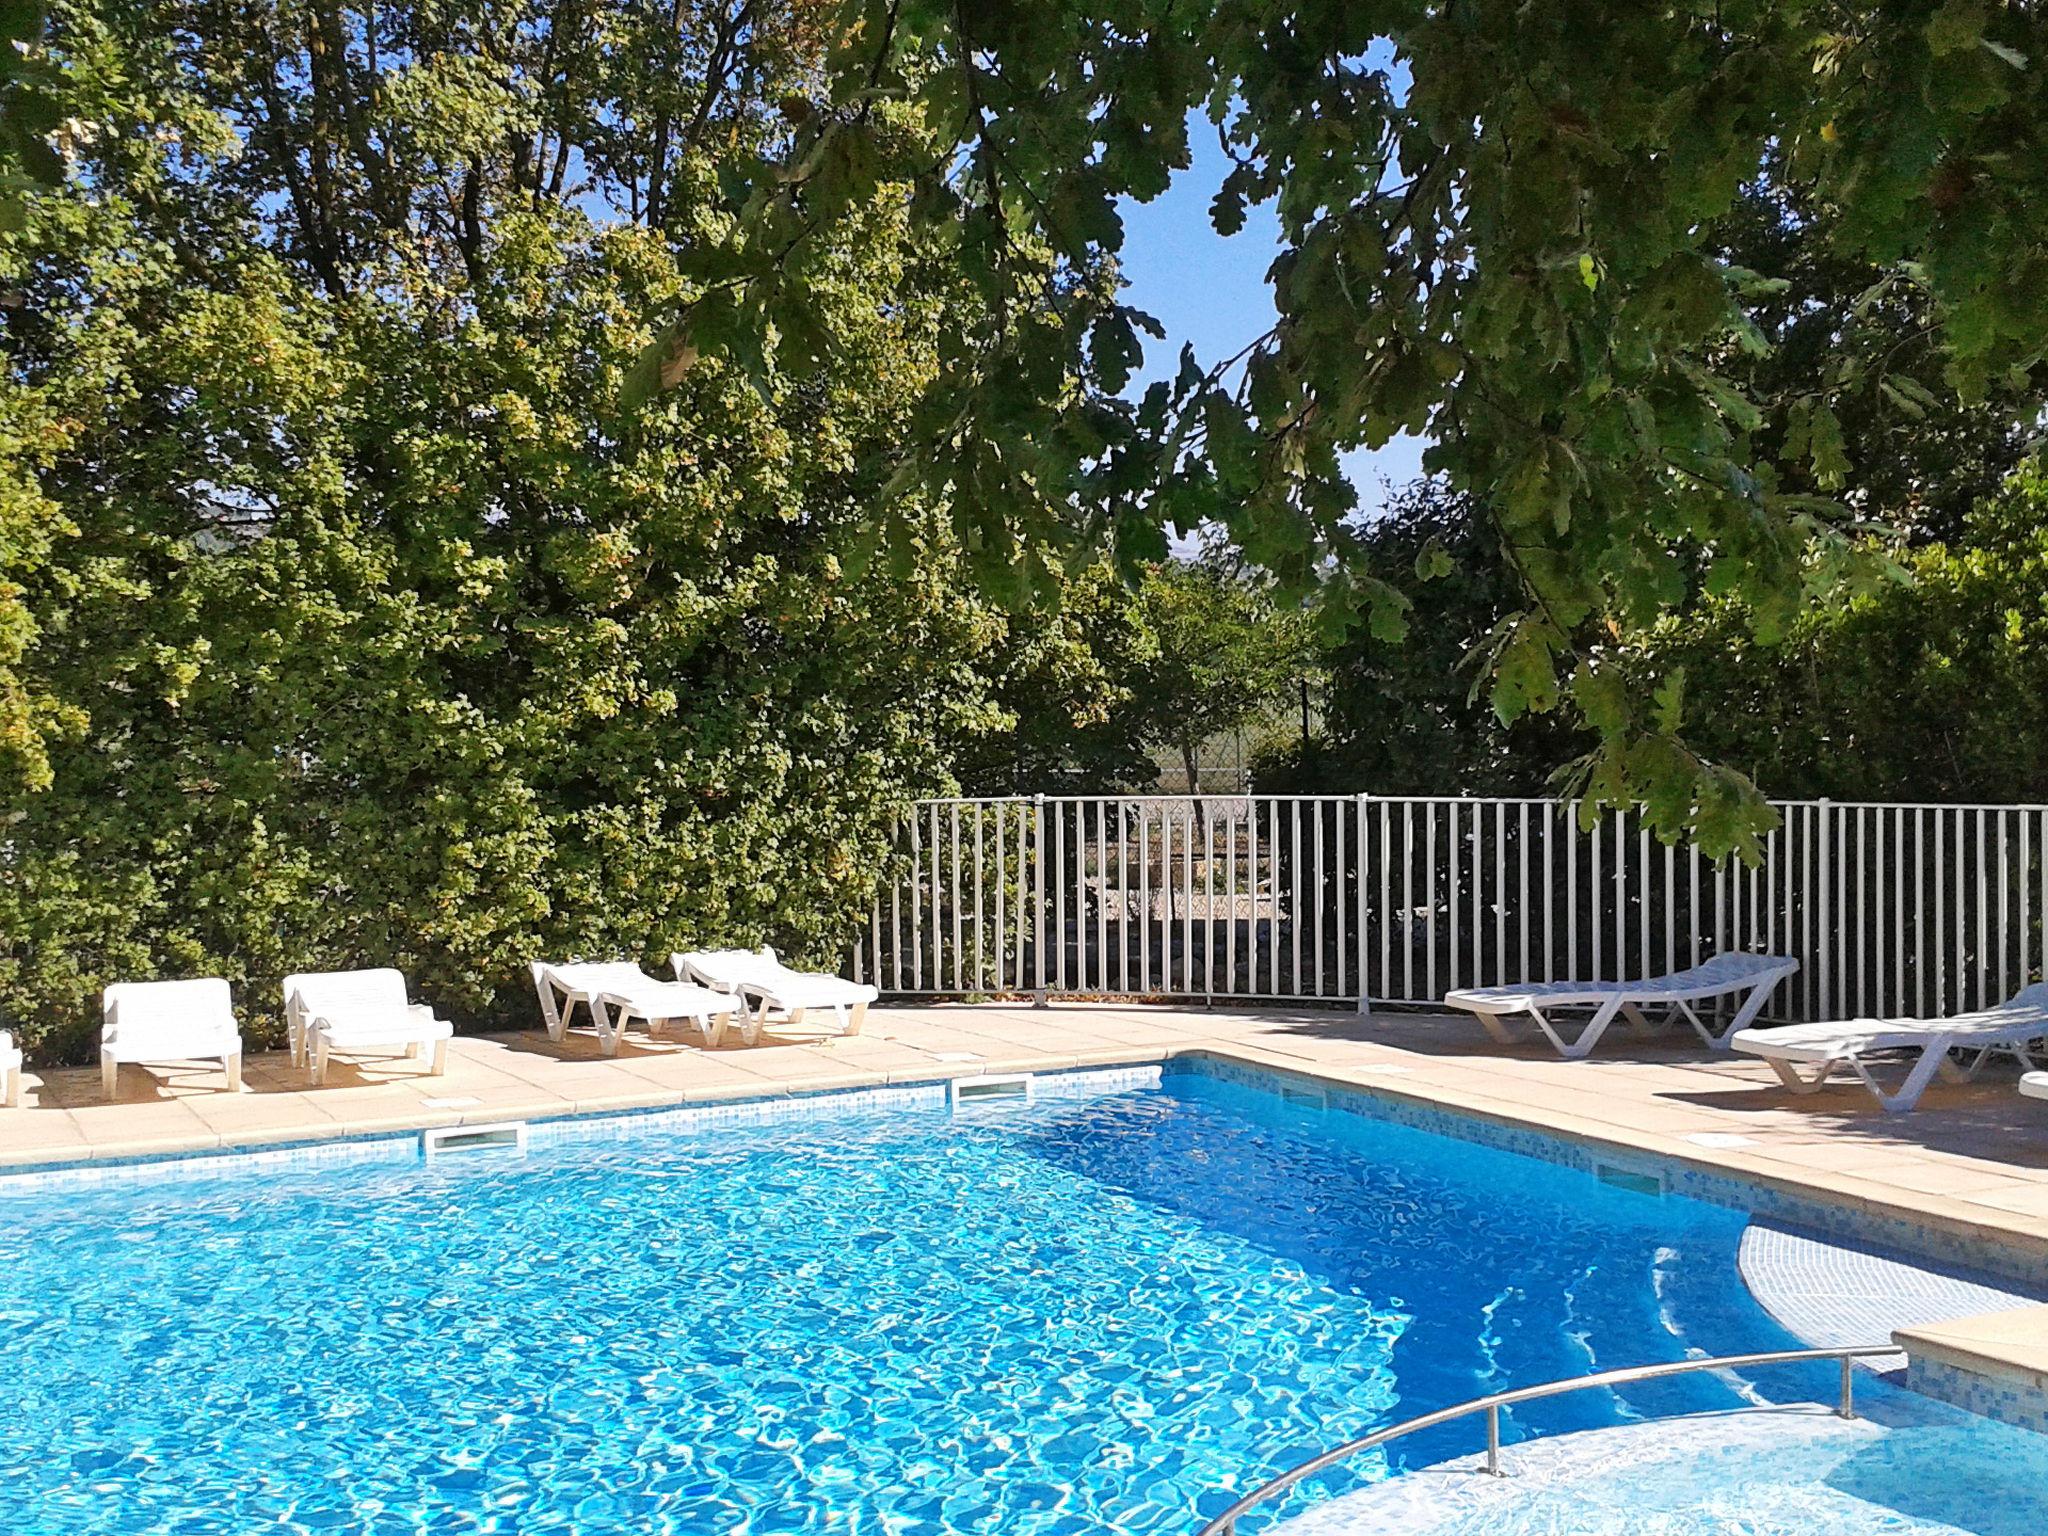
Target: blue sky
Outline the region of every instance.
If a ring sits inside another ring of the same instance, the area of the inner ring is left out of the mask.
[[[1218,236],[1209,222],[1209,204],[1230,166],[1205,115],[1191,117],[1192,166],[1177,175],[1168,191],[1148,204],[1127,203],[1121,208],[1126,230],[1122,261],[1128,285],[1126,301],[1158,318],[1168,333],[1164,344],[1147,338],[1146,377],[1172,376],[1183,343],[1191,343],[1205,366],[1232,355],[1273,324],[1275,311],[1265,273],[1280,245],[1277,222],[1271,203],[1248,210],[1245,227],[1233,237]],[[1357,452],[1346,462],[1364,510],[1376,509],[1384,501],[1384,482],[1397,486],[1419,475],[1423,440],[1402,437],[1376,452]]]

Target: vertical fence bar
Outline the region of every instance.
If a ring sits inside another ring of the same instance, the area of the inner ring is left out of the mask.
[[[1214,820],[1213,811],[1191,796],[1189,803],[1188,843],[1189,861],[1184,879],[1187,901],[1183,919],[1184,947],[1190,994],[1199,990],[1206,997],[1213,993],[1213,910]],[[1195,921],[1194,913],[1198,870],[1203,904],[1201,987],[1197,989],[1193,982],[1195,959],[1194,939]],[[1200,831],[1200,857],[1197,861],[1196,832]]]
[[[1532,913],[1529,897],[1529,871],[1530,805],[1524,799],[1518,805],[1518,830],[1517,834],[1519,958],[1515,979],[1519,982],[1530,980],[1530,948]]]
[[[1437,831],[1434,801],[1423,801],[1426,837],[1425,881],[1426,923],[1426,984],[1428,994],[1433,997],[1439,994],[1436,983],[1437,974],[1436,871]]]
[[[1462,841],[1460,801],[1447,800],[1443,802],[1447,818],[1446,851],[1448,939],[1448,974],[1447,991],[1459,986],[1461,933],[1460,873]]]
[[[1495,969],[1491,976],[1492,982],[1505,984],[1509,979],[1507,935],[1506,824],[1507,806],[1505,800],[1496,802],[1494,809],[1495,863],[1494,868],[1494,901]]]
[[[1969,983],[1968,944],[1967,811],[1957,807],[1953,812],[1954,822],[1953,850],[1954,858],[1954,983],[1946,1011],[1958,1011],[1967,1007]]]
[[[1980,807],[1974,811],[1976,834],[1975,843],[1976,893],[1974,932],[1976,959],[1976,973],[1975,1006],[1982,1008],[1990,1002],[1987,993],[1989,974],[1988,938],[1987,869],[1988,847],[1985,809]]]
[[[923,991],[923,921],[920,894],[924,877],[922,818],[913,812],[911,826],[912,877],[910,887],[910,906],[912,953],[912,989]]]
[[[948,807],[951,869],[949,873],[951,942],[955,991],[964,991],[963,954],[964,918],[961,893],[961,847],[959,807],[957,803]]]
[[[1346,819],[1346,801],[1335,800],[1322,802],[1328,809],[1332,824],[1331,867],[1326,886],[1319,875],[1318,895],[1317,991],[1322,996],[1324,955],[1321,926],[1325,905],[1332,909],[1334,944],[1333,989],[1339,996],[1351,991],[1344,986],[1347,960],[1347,913],[1350,905],[1345,878],[1347,860]],[[1318,865],[1322,862],[1321,834],[1323,817],[1318,813]]]
[[[2015,872],[2019,901],[2017,973],[2014,983],[2014,990],[2025,987],[2032,979],[2032,933],[2030,903],[2032,885],[2031,834],[2032,826],[2030,814],[2019,810],[2015,814],[2018,836],[2018,860]]]
[[[1302,862],[1303,846],[1301,816],[1302,800],[1289,800],[1290,838],[1289,842],[1288,921],[1291,954],[1288,992],[1297,997],[1302,995],[1302,925],[1301,918]]]
[[[1236,989],[1236,927],[1237,895],[1236,882],[1237,818],[1234,810],[1226,815],[1225,844],[1226,906],[1225,961],[1226,993],[1234,993]]]
[[[1355,891],[1354,896],[1354,942],[1356,946],[1356,974],[1355,978],[1356,1008],[1361,1013],[1369,1013],[1372,995],[1369,967],[1368,905],[1367,889],[1368,869],[1368,796],[1361,794],[1356,797],[1354,820],[1356,843],[1354,862]]]
[[[1601,867],[1601,847],[1600,826],[1597,822],[1585,836],[1588,849],[1589,871],[1589,900],[1588,919],[1592,942],[1592,975],[1599,978],[1605,975],[1603,960],[1605,892]]]
[[[1819,820],[1817,842],[1819,866],[1818,897],[1818,964],[1819,1017],[1836,1017],[1840,1011],[1834,994],[1836,972],[1834,957],[1836,925],[1835,886],[1835,808],[1823,797],[1818,808]]]
[[[1136,821],[1136,848],[1139,884],[1138,903],[1139,982],[1141,993],[1151,994],[1152,904],[1150,872],[1151,866],[1148,843],[1149,816],[1145,802],[1140,800],[1132,803]],[[1127,979],[1129,943],[1124,944],[1124,966]],[[1166,837],[1166,824],[1162,822],[1162,837]]]
[[[1267,799],[1267,845],[1266,904],[1271,915],[1266,935],[1267,965],[1267,989],[1273,996],[1281,993],[1279,979],[1282,944],[1280,931],[1281,919],[1281,895],[1282,839],[1280,815],[1280,802],[1276,799]]]
[[[1556,899],[1554,845],[1560,814],[1557,809],[1547,808],[1541,816],[1543,831],[1544,953],[1543,979],[1547,982],[1556,980]]]
[[[1567,802],[1567,819],[1564,823],[1566,859],[1567,950],[1563,970],[1566,979],[1579,975],[1578,902],[1578,848],[1579,844],[1578,801]]]
[[[1380,857],[1380,884],[1381,898],[1379,914],[1381,983],[1386,995],[1394,996],[1391,965],[1391,942],[1393,922],[1391,858],[1393,817],[1391,804],[1383,800],[1379,807]],[[1401,863],[1405,878],[1413,863],[1406,855],[1406,843]],[[1408,919],[1406,899],[1401,916],[1404,929]],[[1402,995],[1406,995],[1405,983]]]

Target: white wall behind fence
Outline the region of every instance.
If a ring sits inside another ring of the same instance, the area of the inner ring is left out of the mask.
[[[2048,807],[1774,802],[1781,820],[1755,868],[1659,844],[1632,811],[1580,830],[1576,801],[1358,796],[1049,797],[920,801],[898,825],[893,862],[854,955],[855,973],[895,995],[1023,994],[1433,1003],[1452,987],[1559,978],[1658,974],[1730,948],[1797,956],[1802,971],[1772,999],[1770,1017],[1802,1018],[1939,1014],[1995,1002],[2041,973],[2041,915],[2048,910]]]

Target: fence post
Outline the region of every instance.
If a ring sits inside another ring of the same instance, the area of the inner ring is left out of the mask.
[[[1371,1013],[1370,984],[1368,970],[1367,910],[1368,898],[1367,860],[1364,856],[1367,842],[1366,825],[1370,796],[1361,792],[1356,796],[1355,809],[1356,856],[1353,860],[1355,935],[1357,950],[1357,1014],[1369,1017]]]
[[[1032,905],[1034,916],[1035,1008],[1048,1007],[1047,986],[1047,963],[1045,943],[1045,867],[1046,851],[1045,796],[1041,793],[1034,796],[1034,820],[1035,824]]]
[[[1817,988],[1817,1018],[1829,1020],[1838,1016],[1832,998],[1832,893],[1834,882],[1833,859],[1833,810],[1829,800],[1823,796],[1818,802],[1817,855],[1817,916],[1816,941],[1818,953],[1811,958],[1816,966]]]

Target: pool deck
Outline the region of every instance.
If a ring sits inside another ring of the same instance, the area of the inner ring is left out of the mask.
[[[876,1008],[858,1038],[768,1037],[760,1045],[697,1049],[695,1034],[651,1040],[635,1035],[609,1060],[586,1029],[555,1044],[541,1031],[458,1037],[441,1078],[398,1056],[335,1062],[326,1086],[310,1088],[281,1052],[248,1057],[242,1094],[227,1094],[219,1069],[123,1067],[118,1102],[103,1101],[96,1069],[28,1072],[22,1108],[0,1110],[0,1166],[132,1157],[313,1140],[354,1134],[882,1085],[978,1073],[1150,1062],[1198,1051],[1612,1147],[1655,1155],[1819,1196],[1833,1204],[1876,1208],[2035,1252],[2048,1267],[2048,1105],[2019,1097],[2007,1072],[1967,1085],[1936,1085],[1912,1116],[1887,1116],[1853,1083],[1801,1098],[1784,1091],[1760,1061],[1708,1055],[1692,1038],[1610,1036],[1593,1059],[1567,1063],[1542,1046],[1496,1047],[1467,1016],[1272,1009],[1186,1009],[1130,1004],[1062,1004],[1038,1010],[1024,1002]]]

